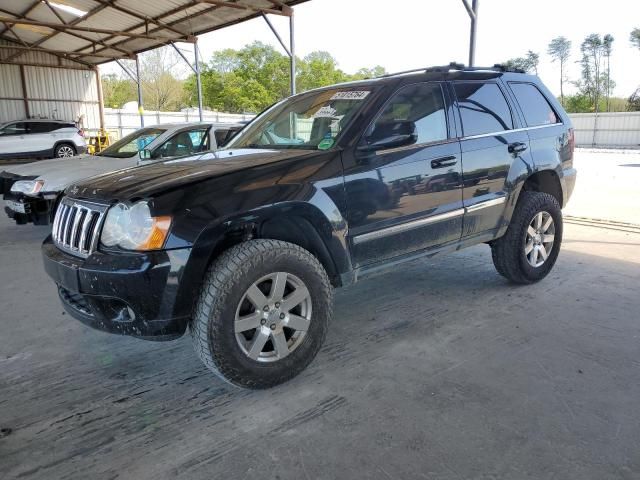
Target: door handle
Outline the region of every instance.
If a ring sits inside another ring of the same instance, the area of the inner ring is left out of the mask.
[[[455,156],[451,155],[452,156],[447,156],[431,160],[431,165],[432,169],[443,168],[455,165],[457,163],[457,159]]]
[[[514,154],[518,154],[523,152],[527,150],[528,146],[525,143],[521,142],[515,142],[508,145],[508,149],[509,153]]]

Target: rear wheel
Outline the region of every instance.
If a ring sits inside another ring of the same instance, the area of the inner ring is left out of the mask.
[[[554,196],[545,193],[524,191],[521,195],[507,231],[504,236],[491,243],[493,261],[497,271],[503,276],[516,283],[526,284],[538,281],[545,277],[552,269],[557,259],[562,241],[562,214],[560,206]]]
[[[75,155],[76,151],[74,146],[68,143],[63,143],[56,146],[54,153],[56,158],[60,158],[71,157]]]
[[[313,360],[323,342],[332,312],[332,288],[324,268],[311,253],[293,244],[272,240],[252,240],[233,247],[222,254],[209,268],[190,326],[190,331],[196,352],[208,368],[225,380],[236,385],[249,388],[268,388],[286,381],[298,374]]]

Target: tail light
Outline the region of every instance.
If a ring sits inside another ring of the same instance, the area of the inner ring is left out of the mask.
[[[83,137],[85,136],[85,132],[84,129],[78,129],[78,134]]]

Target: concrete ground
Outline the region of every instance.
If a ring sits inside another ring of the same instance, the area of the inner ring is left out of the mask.
[[[47,232],[44,227],[14,226],[0,214],[0,326],[0,478],[77,479],[244,479],[392,479],[638,479],[640,470],[640,228],[624,224],[569,219],[558,264],[547,279],[533,286],[514,287],[495,274],[486,245],[419,262],[337,292],[335,319],[325,345],[312,365],[291,383],[266,391],[243,391],[223,384],[200,365],[187,338],[167,343],[152,343],[94,332],[63,314],[53,285],[42,270],[38,245]],[[577,167],[582,171],[578,186],[591,185],[589,155],[578,155]],[[588,206],[571,202],[572,215],[589,211]],[[609,211],[620,212],[614,201]],[[632,218],[613,218],[628,223]]]

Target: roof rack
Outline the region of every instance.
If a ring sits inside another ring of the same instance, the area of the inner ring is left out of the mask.
[[[419,72],[426,72],[430,73],[437,72],[443,73],[451,71],[494,71],[501,72],[522,73],[526,73],[524,70],[516,68],[510,67],[504,64],[494,64],[493,67],[467,67],[461,63],[452,62],[447,65],[426,67],[397,72],[383,75],[376,78],[384,78]]]

